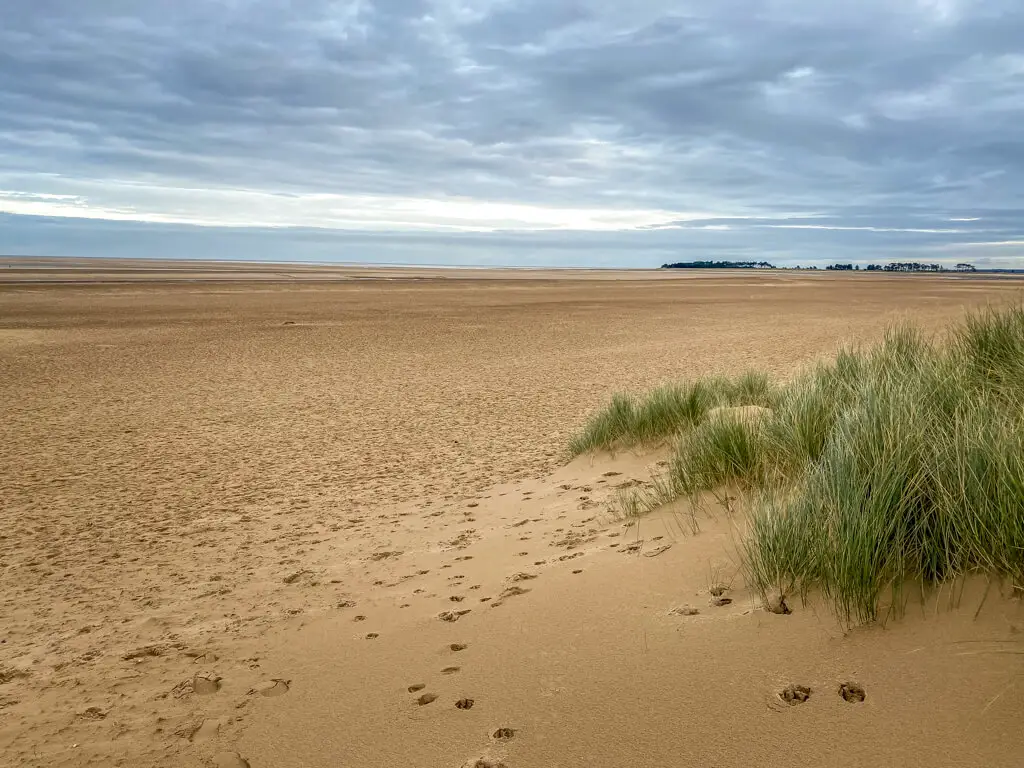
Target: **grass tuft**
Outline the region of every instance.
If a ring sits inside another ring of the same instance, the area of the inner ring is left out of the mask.
[[[573,442],[573,453],[674,439],[676,448],[666,475],[650,488],[622,502],[634,516],[681,496],[738,491],[748,515],[742,549],[747,582],[763,594],[822,592],[842,619],[850,622],[877,620],[884,605],[898,611],[905,583],[938,584],[978,570],[1009,578],[1017,586],[1024,586],[1024,308],[973,314],[955,329],[948,342],[939,346],[908,325],[891,329],[875,347],[845,351],[779,387],[757,372],[734,379],[717,378],[662,388],[645,398],[616,397],[609,408],[594,416]]]
[[[642,445],[655,445],[669,441],[700,423],[712,408],[754,405],[762,406],[770,405],[774,398],[774,391],[767,376],[757,372],[751,372],[732,380],[721,377],[659,387],[642,398],[622,393],[614,395],[609,406],[591,417],[582,430],[571,439],[569,448],[573,456],[593,451],[622,449]]]

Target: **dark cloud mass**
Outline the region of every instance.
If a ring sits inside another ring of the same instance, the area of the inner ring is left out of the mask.
[[[118,0],[9,0],[0,23],[0,243],[5,251],[27,253],[191,255],[320,260],[648,266],[679,258],[757,256],[782,263],[901,258],[1017,265],[1024,264],[1024,5],[1017,0],[874,0],[845,4],[798,0],[687,2],[587,0],[177,0],[165,3]]]

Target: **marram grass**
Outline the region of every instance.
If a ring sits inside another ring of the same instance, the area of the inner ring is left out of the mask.
[[[763,594],[822,592],[845,621],[876,620],[883,605],[900,606],[899,591],[905,583],[941,583],[972,572],[986,572],[1024,588],[1024,308],[974,314],[957,326],[944,344],[937,344],[909,326],[893,329],[874,347],[845,351],[783,385],[774,385],[764,376],[749,373],[735,380],[717,378],[662,388],[644,398],[618,396],[608,408],[593,417],[571,443],[573,453],[670,442],[676,447],[666,475],[621,506],[634,515],[679,497],[732,490],[741,493],[748,520],[742,546],[748,582]],[[769,410],[735,416],[716,407],[759,405]]]
[[[612,450],[643,444],[654,444],[675,438],[682,432],[700,423],[711,409],[724,406],[757,405],[770,405],[774,400],[774,392],[767,376],[756,372],[751,372],[732,380],[720,377],[699,380],[684,384],[662,386],[639,398],[623,394],[615,395],[608,407],[594,415],[585,426],[570,442],[570,451],[574,456],[597,450]]]

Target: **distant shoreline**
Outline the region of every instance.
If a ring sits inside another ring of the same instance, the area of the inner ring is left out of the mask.
[[[919,277],[995,279],[1016,279],[1024,276],[1024,270],[978,269],[974,272],[938,271],[907,273],[876,270],[831,270],[794,267],[756,268],[733,267],[689,268],[527,267],[286,262],[197,259],[0,256],[0,286],[6,289],[35,286],[80,286],[160,284],[243,283],[313,284],[360,283],[374,281],[572,281],[678,281],[735,279],[741,275],[748,279],[755,273],[762,279],[807,279],[816,281],[850,273],[877,280],[893,275],[915,274]]]
[[[329,261],[294,260],[290,261],[266,260],[193,258],[183,257],[173,258],[144,256],[131,258],[90,256],[37,256],[1,255],[0,260],[0,269],[7,269],[11,264],[30,263],[44,269],[48,263],[53,268],[70,268],[68,262],[84,262],[89,266],[97,263],[134,264],[140,263],[193,265],[206,264],[237,266],[320,267],[355,269],[368,268],[427,269],[505,270],[528,271],[653,271],[659,267],[576,267],[472,264],[429,264],[385,262]]]
[[[107,268],[123,267],[180,270],[194,269],[198,266],[212,265],[233,269],[244,267],[266,268],[281,267],[289,269],[308,268],[407,270],[469,270],[483,272],[489,271],[599,273],[626,272],[656,273],[661,272],[728,272],[732,271],[755,272],[882,272],[886,274],[929,274],[933,275],[994,274],[1024,274],[1024,269],[976,267],[972,270],[943,269],[939,270],[831,269],[827,266],[778,266],[762,262],[755,266],[749,266],[744,261],[729,264],[697,266],[698,262],[679,267],[674,264],[629,267],[480,264],[455,264],[296,260],[292,261],[145,256],[133,257],[73,256],[32,256],[6,254],[0,256],[0,270],[31,268],[35,269],[94,270],[101,265],[111,265]]]

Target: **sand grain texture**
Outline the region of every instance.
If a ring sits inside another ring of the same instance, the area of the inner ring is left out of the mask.
[[[1015,726],[1024,710],[1017,603],[990,595],[981,613],[948,610],[942,598],[888,628],[842,632],[825,613],[796,604],[791,615],[768,614],[732,577],[728,604],[712,605],[711,581],[735,573],[735,538],[722,513],[691,538],[669,513],[626,528],[604,512],[615,486],[648,480],[659,454],[578,459],[565,467],[563,449],[571,432],[615,391],[643,389],[671,379],[761,367],[781,376],[848,341],[873,339],[892,321],[907,317],[936,330],[968,308],[1021,295],[1017,281],[917,276],[443,271],[177,264],[12,261],[0,285],[0,575],[0,755],[13,766],[336,766],[505,764],[510,768],[560,766],[813,764],[1018,765],[1024,742]],[[779,710],[777,694],[791,684],[811,687],[807,701]],[[849,682],[864,688],[865,700],[850,702],[839,691]]]

